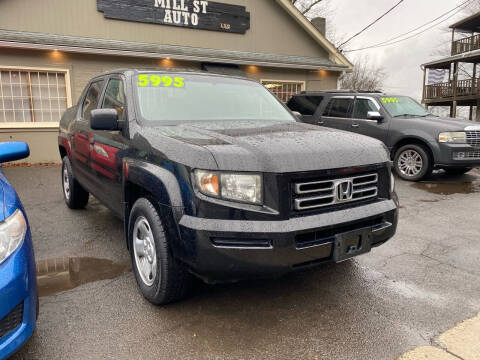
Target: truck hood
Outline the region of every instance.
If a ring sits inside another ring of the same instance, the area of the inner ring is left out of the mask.
[[[416,117],[408,118],[408,120],[419,122],[428,123],[435,127],[438,131],[460,131],[465,130],[466,127],[477,127],[480,131],[480,124],[465,120],[461,119],[445,117],[428,116],[426,117]]]
[[[205,122],[184,123],[179,125],[158,127],[154,129],[164,135],[194,146],[200,146],[210,152],[220,170],[243,171],[276,172],[282,173],[340,168],[379,163],[383,163],[389,161],[388,153],[382,143],[372,138],[332,129],[294,122],[264,121],[213,121]],[[200,167],[199,163],[186,164],[192,167]],[[187,151],[179,147],[179,151]]]

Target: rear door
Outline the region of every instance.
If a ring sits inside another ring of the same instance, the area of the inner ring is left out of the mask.
[[[293,111],[299,112],[302,116],[301,120],[303,122],[317,125],[317,121],[315,120],[314,115],[323,99],[323,96],[317,95],[296,95],[291,98],[288,103],[287,106]]]
[[[318,121],[318,125],[329,127],[336,129],[343,130],[349,130],[350,122],[352,115],[354,100],[354,96],[333,96],[329,101]]]
[[[319,125],[342,130],[350,130],[350,122],[354,104],[354,96],[333,96],[329,101],[324,110],[317,123]]]
[[[389,128],[388,117],[383,112],[383,110],[375,98],[366,96],[356,96],[353,115],[350,121],[350,130],[356,133],[373,137],[386,143],[388,139],[388,132]],[[380,121],[367,119],[367,115],[369,111],[380,112],[384,117],[384,119]]]
[[[84,95],[74,128],[72,145],[72,164],[75,176],[80,182],[84,186],[90,191],[94,188],[94,184],[90,168],[90,154],[91,140],[94,138],[89,125],[90,119],[91,111],[97,108],[104,84],[104,79],[98,79],[91,82],[87,90]]]
[[[125,88],[125,83],[123,78],[119,76],[110,76],[107,82],[106,88],[101,100],[99,108],[107,108],[117,110],[119,120],[124,124],[123,130],[112,131],[102,130],[92,130],[93,135],[90,156],[90,160],[91,170],[94,176],[95,187],[100,190],[98,196],[102,202],[118,214],[122,215],[122,169],[123,163],[122,159],[126,152],[129,143],[127,139],[127,125],[128,121],[127,114]]]

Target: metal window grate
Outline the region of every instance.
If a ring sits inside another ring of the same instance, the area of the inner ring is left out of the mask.
[[[41,71],[5,70],[0,68],[0,122],[58,122],[62,114],[67,108],[66,74],[63,72]]]
[[[283,102],[286,103],[292,96],[300,93],[303,89],[303,82],[292,82],[270,81],[262,81],[262,84],[274,94]]]

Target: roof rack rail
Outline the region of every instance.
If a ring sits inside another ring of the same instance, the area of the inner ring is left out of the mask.
[[[377,93],[381,94],[385,92],[378,90],[361,90],[341,89],[337,89],[335,90],[328,90],[308,91],[302,91],[301,94],[321,93],[360,93],[358,94],[367,93]]]

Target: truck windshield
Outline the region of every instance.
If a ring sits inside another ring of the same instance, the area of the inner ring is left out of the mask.
[[[134,79],[137,90],[139,109],[143,118],[148,121],[176,122],[187,121],[242,120],[266,120],[295,122],[294,118],[268,90],[256,82],[234,78],[178,73],[152,73],[139,75]]]
[[[397,97],[382,97],[380,98],[386,111],[393,117],[410,116],[414,116],[423,117],[431,115],[424,107],[410,97],[399,96]]]

